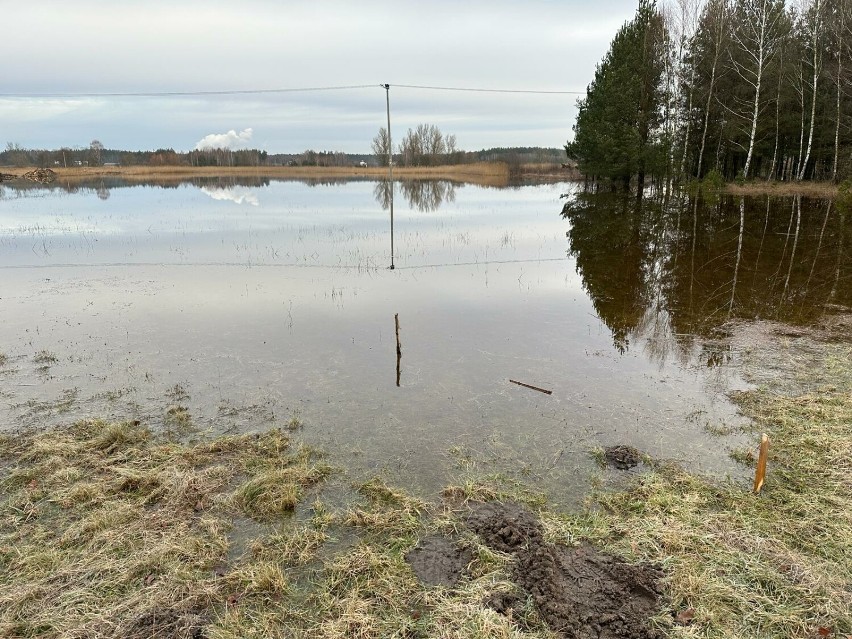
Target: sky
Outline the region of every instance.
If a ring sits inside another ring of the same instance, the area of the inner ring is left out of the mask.
[[[185,152],[210,139],[234,148],[258,148],[273,153],[297,153],[307,149],[367,153],[379,127],[386,125],[386,96],[381,84],[390,83],[391,132],[395,142],[419,123],[429,123],[456,137],[458,148],[465,150],[511,146],[560,147],[571,137],[578,95],[474,92],[408,88],[399,85],[538,91],[584,91],[618,27],[633,16],[637,0],[470,0],[391,1],[155,0],[42,0],[28,3],[0,0],[6,20],[0,56],[6,62],[0,83],[0,143],[32,148],[87,147],[96,138],[107,148],[149,150],[166,147]],[[134,96],[101,94],[251,91],[345,86],[361,89],[181,96]]]

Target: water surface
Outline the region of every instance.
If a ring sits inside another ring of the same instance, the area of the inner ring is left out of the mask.
[[[4,187],[0,201],[0,349],[9,359],[0,372],[0,428],[10,430],[64,423],[79,417],[138,418],[158,428],[172,428],[168,408],[186,405],[195,425],[212,433],[249,431],[285,424],[295,416],[305,425],[300,436],[323,447],[358,475],[378,472],[426,496],[466,473],[501,473],[528,481],[568,501],[586,491],[593,447],[624,443],[714,474],[740,473],[708,427],[738,423],[726,390],[740,385],[734,354],[720,340],[732,319],[770,316],[804,323],[817,321],[827,306],[850,306],[849,217],[818,201],[696,201],[688,198],[637,207],[634,200],[584,194],[573,184],[498,189],[436,182],[396,184],[392,271],[388,183],[313,184],[259,180],[237,183],[216,180],[193,184],[130,187],[117,183],[46,189]],[[399,316],[402,353],[398,384],[394,315]],[[510,378],[553,391],[550,396],[509,383]]]

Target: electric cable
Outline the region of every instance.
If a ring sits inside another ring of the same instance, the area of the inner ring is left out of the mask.
[[[217,90],[179,91],[142,91],[120,92],[61,92],[27,93],[22,92],[0,93],[0,98],[13,98],[17,99],[62,98],[66,99],[81,98],[191,97],[276,94],[356,90],[380,87],[385,89],[385,84],[364,84],[359,85],[324,86],[289,88]],[[586,91],[563,91],[495,88],[461,87],[400,84],[390,84],[390,88],[459,92],[546,95],[584,95]]]

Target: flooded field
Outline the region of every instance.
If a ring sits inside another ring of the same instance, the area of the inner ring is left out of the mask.
[[[584,492],[595,466],[590,450],[621,443],[717,476],[741,472],[726,453],[734,438],[717,438],[740,419],[724,393],[743,386],[738,367],[742,352],[730,344],[737,320],[763,318],[809,325],[852,305],[852,219],[830,202],[786,199],[644,202],[582,193],[574,183],[501,189],[437,182],[396,183],[392,240],[388,183],[363,181],[328,184],[252,180],[139,186],[100,183],[72,189],[3,185],[0,207],[0,429],[7,432],[65,423],[87,416],[137,420],[180,434],[190,426],[215,434],[290,427],[357,474],[380,473],[417,494],[431,495],[451,480],[496,472],[532,483],[569,502]],[[399,318],[400,360],[397,356],[395,315]],[[550,396],[508,380],[552,391]]]

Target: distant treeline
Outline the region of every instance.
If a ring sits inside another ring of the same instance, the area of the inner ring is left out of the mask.
[[[10,142],[0,154],[0,166],[28,167],[33,166],[48,168],[59,167],[120,165],[125,166],[232,166],[236,167],[255,166],[309,166],[332,167],[357,166],[363,162],[370,166],[386,165],[386,159],[379,159],[373,154],[354,154],[337,151],[323,151],[307,150],[300,153],[271,153],[256,149],[210,149],[179,152],[170,148],[147,151],[131,151],[105,148],[96,140],[86,148],[27,149]],[[552,163],[565,161],[565,150],[553,148],[518,147],[514,148],[492,148],[474,152],[456,151],[442,158],[447,165],[485,161],[504,161],[510,163]]]
[[[584,99],[580,100],[574,139],[566,148],[586,175],[626,183],[637,177],[641,184],[646,175],[657,178],[701,178],[713,170],[729,180],[739,178],[781,180],[841,180],[852,174],[852,0],[666,0],[640,0],[636,16],[618,31],[605,58],[600,63]]]

